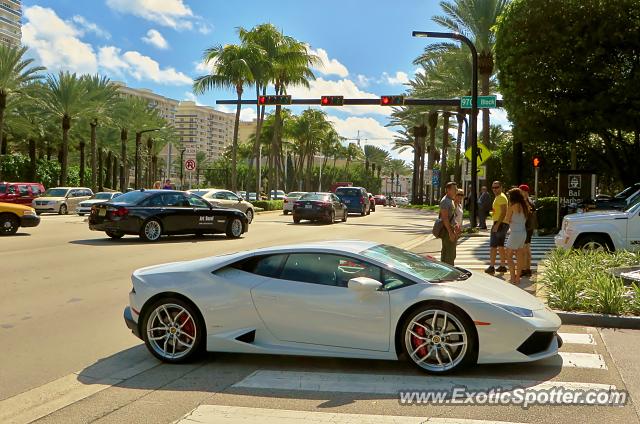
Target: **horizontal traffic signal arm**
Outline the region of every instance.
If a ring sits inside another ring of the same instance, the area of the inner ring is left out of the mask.
[[[425,99],[405,97],[404,100],[404,106],[431,106],[442,107],[444,106],[459,107],[460,103],[460,99]],[[380,97],[374,98],[351,98],[353,99],[343,98],[343,106],[374,105],[380,106]],[[321,98],[316,98],[312,99],[291,99],[291,105],[316,105],[321,106]],[[215,104],[224,105],[238,105],[238,100],[217,100]],[[255,105],[259,102],[255,99],[252,100],[240,100],[241,105]],[[503,100],[497,100],[497,107],[503,107]]]

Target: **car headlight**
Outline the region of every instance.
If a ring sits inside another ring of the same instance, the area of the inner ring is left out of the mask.
[[[529,309],[525,308],[508,305],[493,303],[493,305],[521,317],[533,317],[533,311]]]
[[[36,212],[32,210],[26,210],[24,211],[23,212],[23,216],[35,216],[36,214]]]

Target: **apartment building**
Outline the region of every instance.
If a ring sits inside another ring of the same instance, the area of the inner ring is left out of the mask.
[[[0,0],[0,43],[13,46],[20,46],[21,44],[22,11],[21,0]]]
[[[184,158],[195,158],[196,152],[200,151],[205,152],[208,160],[215,160],[222,156],[226,147],[232,144],[234,123],[234,115],[218,111],[211,107],[197,105],[192,101],[183,101],[179,104],[175,119],[175,127],[180,138],[181,144],[185,149]]]
[[[180,102],[155,93],[148,89],[141,89],[129,87],[124,83],[119,81],[114,81],[114,84],[119,87],[117,88],[121,95],[140,98],[148,101],[150,106],[158,110],[161,116],[173,125],[178,107]]]

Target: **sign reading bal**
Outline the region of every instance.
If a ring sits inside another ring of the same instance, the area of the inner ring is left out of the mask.
[[[563,170],[558,173],[558,196],[557,225],[559,226],[564,216],[572,212],[580,211],[581,205],[588,204],[595,198],[596,174],[590,171],[582,170]]]

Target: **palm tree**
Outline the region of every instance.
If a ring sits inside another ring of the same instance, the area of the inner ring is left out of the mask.
[[[86,81],[81,77],[74,73],[70,73],[66,71],[61,71],[56,75],[48,75],[45,84],[45,89],[42,94],[41,101],[48,114],[59,120],[62,130],[62,143],[60,155],[61,160],[60,185],[66,185],[68,173],[68,151],[69,147],[68,134],[72,126],[73,121],[83,115],[88,109],[88,87]]]
[[[490,82],[495,70],[493,53],[495,42],[494,28],[499,17],[503,13],[510,0],[449,0],[440,2],[440,6],[444,12],[444,16],[434,16],[432,20],[451,31],[463,34],[468,34],[472,40],[478,52],[478,69],[481,85],[481,94],[486,95],[490,94]],[[435,54],[459,47],[453,43],[437,43],[427,47],[424,54],[416,60],[427,59]],[[490,129],[489,109],[483,109],[483,143],[489,143]]]
[[[312,190],[312,178],[313,160],[320,147],[320,140],[327,136],[328,132],[333,131],[331,124],[326,118],[326,113],[322,111],[314,109],[306,109],[301,115],[294,117],[288,130],[296,143],[294,148],[297,153],[297,162],[295,167],[297,172],[298,179],[302,179],[303,171],[306,168],[304,172],[305,188],[308,192]]]
[[[27,84],[42,77],[38,73],[47,69],[40,66],[31,66],[35,59],[25,59],[24,56],[27,51],[27,47],[17,47],[0,44],[0,155],[7,154],[7,145],[6,138],[3,133],[4,129],[4,117],[7,106],[7,102],[15,95],[20,95],[23,87]]]
[[[245,85],[254,83],[254,77],[250,64],[255,62],[261,51],[253,44],[246,45],[218,45],[205,50],[203,57],[204,61],[213,66],[211,74],[198,77],[193,84],[193,92],[198,95],[215,88],[234,88],[237,95],[237,104],[231,158],[231,191],[237,191],[237,163],[238,133],[241,109],[241,100]]]

